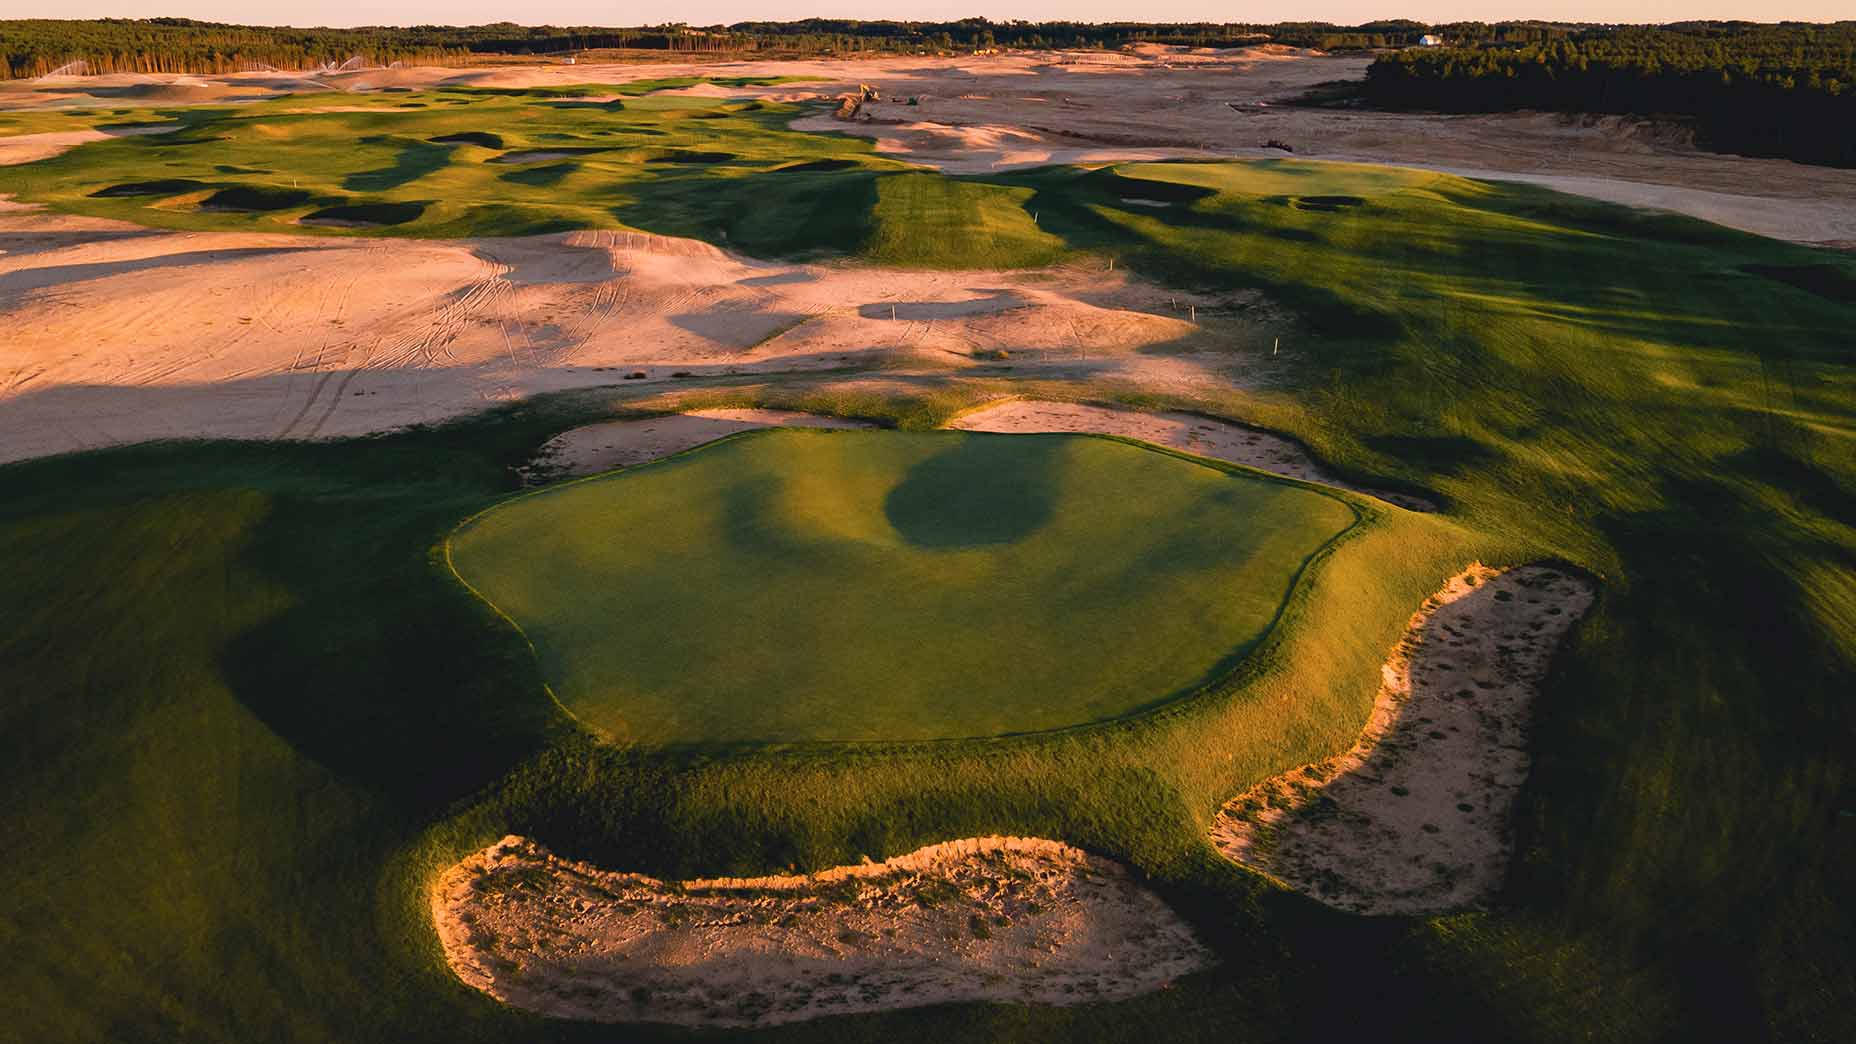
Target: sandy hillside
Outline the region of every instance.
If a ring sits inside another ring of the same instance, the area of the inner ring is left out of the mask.
[[[1158,289],[1121,270],[1067,269],[1027,272],[917,272],[749,261],[695,241],[606,231],[480,241],[344,240],[243,233],[175,233],[12,206],[0,208],[0,320],[11,333],[0,366],[0,461],[166,437],[302,438],[359,434],[440,419],[536,393],[638,380],[637,389],[691,377],[882,366],[938,371],[1010,366],[1014,375],[1118,378],[1158,390],[1191,391],[1240,383],[1256,348],[1287,327],[1252,291],[1197,296]]]
[[[1472,565],[1424,604],[1386,665],[1372,715],[1357,745],[1346,754],[1260,782],[1228,803],[1215,822],[1212,839],[1223,852],[1336,907],[1367,914],[1430,915],[1482,906],[1496,894],[1505,877],[1511,851],[1511,812],[1529,765],[1527,737],[1533,701],[1552,657],[1571,625],[1593,604],[1593,585],[1562,570],[1535,565],[1504,572]]]
[[[1114,1000],[1149,992],[1213,962],[1188,926],[1116,864],[1052,841],[984,837],[933,846],[899,858],[802,876],[668,883],[560,859],[532,841],[511,836],[453,866],[433,884],[432,917],[452,969],[463,981],[515,1007],[557,1017],[616,1022],[648,1021],[712,1027],[768,1025],[832,1015],[965,1001],[1060,1005]]]

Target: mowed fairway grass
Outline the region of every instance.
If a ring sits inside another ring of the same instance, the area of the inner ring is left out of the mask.
[[[450,540],[451,563],[474,589],[520,625],[535,646],[555,696],[576,716],[615,740],[650,744],[941,739],[1045,730],[1116,717],[1178,697],[1212,680],[1269,630],[1307,560],[1356,520],[1347,502],[1314,489],[1100,437],[935,433],[777,431],[742,436],[662,462],[529,495],[475,517]]]

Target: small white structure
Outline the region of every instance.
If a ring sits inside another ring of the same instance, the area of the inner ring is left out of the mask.
[[[563,64],[568,65],[575,65],[577,61],[576,57],[570,56],[563,59]]]
[[[1434,47],[1441,46],[1444,42],[1442,38],[1434,35],[1426,34],[1419,39],[1418,45],[1422,47]]]

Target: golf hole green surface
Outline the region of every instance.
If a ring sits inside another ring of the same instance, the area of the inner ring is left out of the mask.
[[[1354,511],[1338,497],[1112,440],[1085,436],[782,430],[741,435],[670,459],[513,499],[466,522],[451,538],[451,562],[463,580],[525,630],[557,699],[579,718],[618,741],[654,744],[939,739],[1045,730],[1116,717],[1176,698],[1217,677],[1269,630],[1306,561],[1354,521]]]

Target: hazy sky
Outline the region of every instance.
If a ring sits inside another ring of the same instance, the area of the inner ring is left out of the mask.
[[[943,20],[980,15],[995,19],[1114,21],[1245,21],[1320,20],[1350,24],[1377,18],[1404,17],[1436,22],[1468,19],[1493,20],[1523,18],[1618,22],[1660,22],[1691,19],[1801,20],[1820,21],[1856,18],[1856,0],[1485,0],[1259,0],[1243,4],[1202,0],[779,0],[688,0],[678,3],[615,3],[607,0],[255,0],[0,0],[0,17],[132,17],[177,16],[234,23],[343,26],[363,24],[474,24],[508,20],[525,24],[633,25],[677,20],[692,24],[726,23],[751,19],[789,19],[809,16]]]

